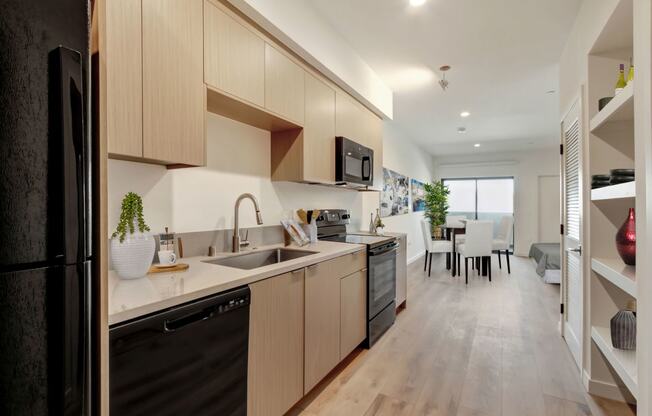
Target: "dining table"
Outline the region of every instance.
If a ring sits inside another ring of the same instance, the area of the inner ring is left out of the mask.
[[[466,226],[466,220],[460,220],[459,223],[447,223],[442,227],[445,231],[445,238],[450,241],[452,240],[452,252],[447,254],[446,259],[446,266],[447,270],[451,270],[454,277],[457,273],[456,250],[456,236],[459,234],[464,234]]]

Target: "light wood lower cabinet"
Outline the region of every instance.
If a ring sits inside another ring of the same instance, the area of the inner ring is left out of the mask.
[[[367,269],[354,273],[341,279],[340,286],[340,297],[341,295],[340,308],[341,330],[340,337],[340,360],[344,359],[350,353],[366,338],[366,325],[367,273]]]
[[[250,285],[251,292],[248,377],[248,415],[263,416],[282,415],[312,389],[358,345],[366,338],[366,278],[366,250],[342,256],[292,272],[260,281]],[[345,276],[343,272],[361,264],[365,266]]]
[[[302,398],[304,390],[303,380],[304,374],[303,359],[304,355],[304,269],[250,284],[251,294],[249,353],[248,374],[248,416],[276,416],[281,415]]]
[[[340,260],[335,259],[311,266],[306,269],[305,291],[305,369],[304,392],[308,392],[340,362],[340,277],[336,273],[335,263]]]

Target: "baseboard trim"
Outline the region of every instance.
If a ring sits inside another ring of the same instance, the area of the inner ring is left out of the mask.
[[[625,387],[619,387],[618,385],[598,380],[591,379],[587,372],[583,370],[582,375],[582,381],[586,391],[592,395],[601,397],[621,402],[627,402],[631,404],[636,404],[636,400],[630,394]]]
[[[409,259],[408,258],[407,264],[411,264],[415,262],[425,255],[425,250],[421,251],[421,252],[414,256]]]

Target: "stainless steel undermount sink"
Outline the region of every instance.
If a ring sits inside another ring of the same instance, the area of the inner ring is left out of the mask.
[[[279,263],[318,253],[313,251],[279,248],[257,251],[253,251],[238,255],[210,260],[203,261],[207,263],[241,269],[248,270]]]

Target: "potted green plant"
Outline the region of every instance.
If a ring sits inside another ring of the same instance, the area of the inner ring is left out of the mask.
[[[425,194],[425,217],[429,219],[431,224],[433,236],[437,239],[441,239],[443,235],[441,226],[445,224],[449,208],[448,201],[449,189],[440,181],[432,181],[434,182],[424,184]]]
[[[127,279],[133,279],[142,277],[146,275],[153,260],[155,248],[155,240],[144,220],[142,198],[136,193],[130,192],[125,195],[122,201],[120,218],[111,240],[111,253],[112,265],[120,277]]]

